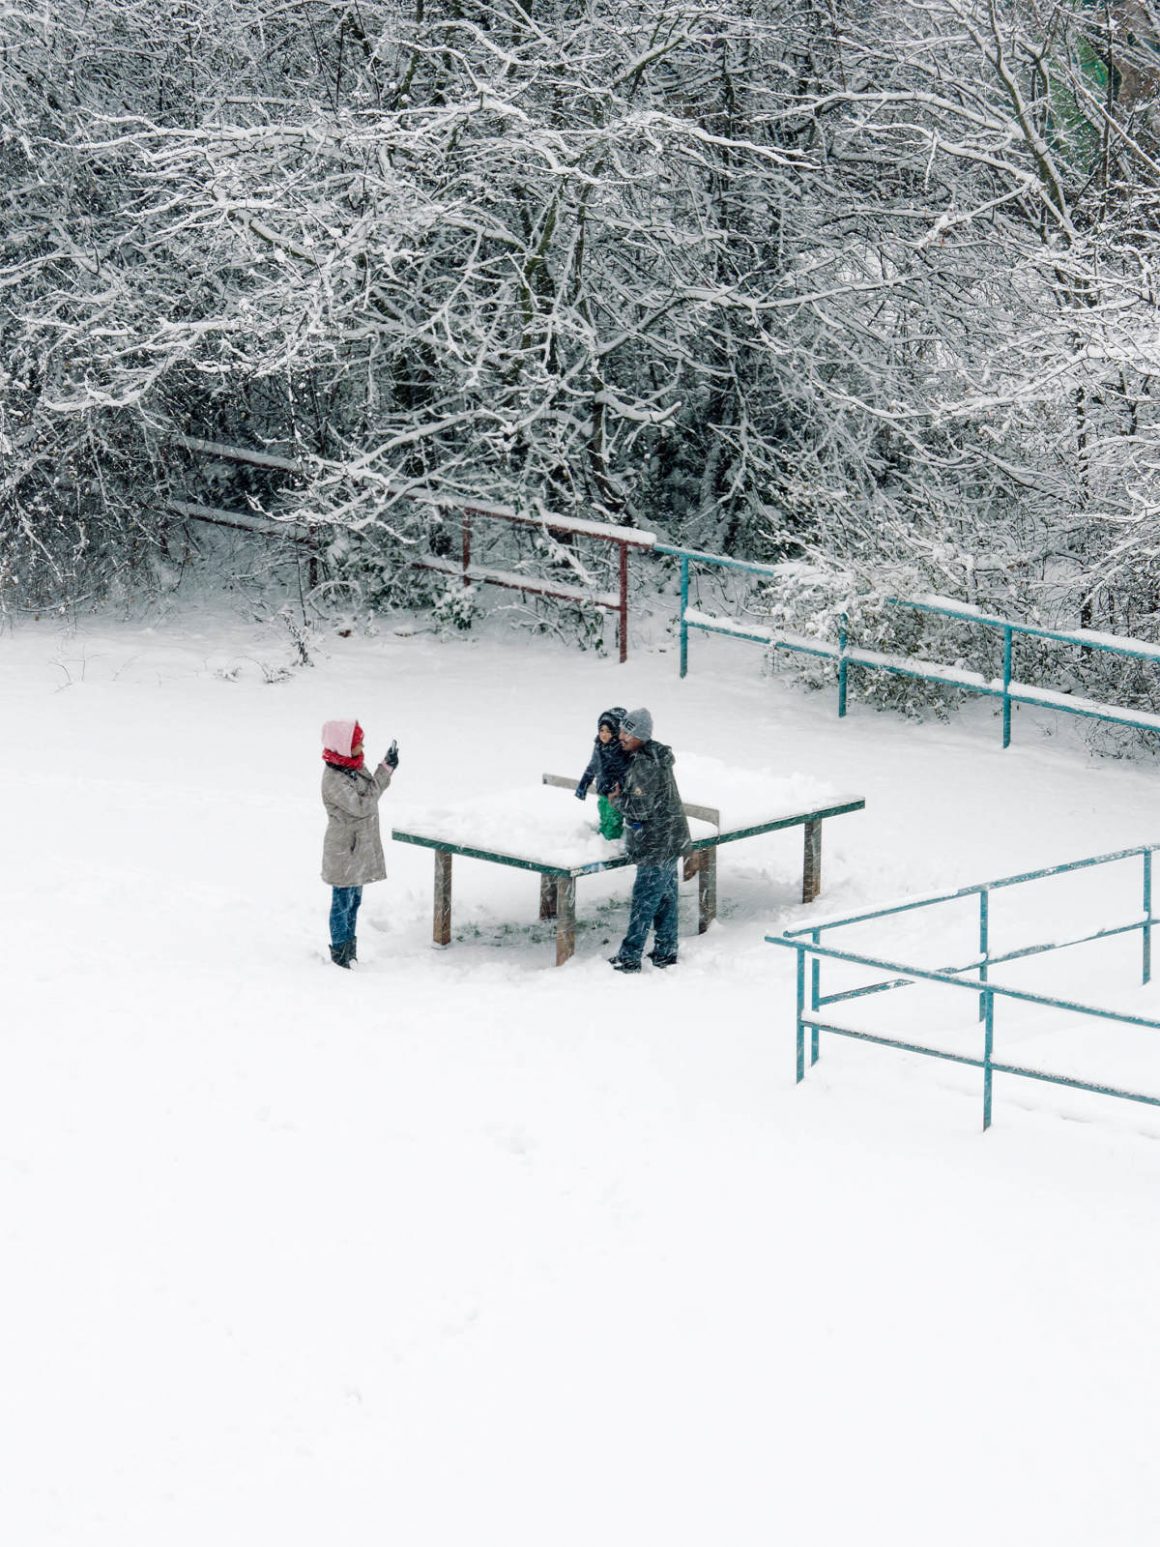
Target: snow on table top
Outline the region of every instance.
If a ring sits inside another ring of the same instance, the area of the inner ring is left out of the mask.
[[[400,808],[392,831],[562,869],[605,863],[622,856],[623,844],[603,839],[596,824],[595,799],[582,805],[560,788],[531,783],[511,788],[501,794],[448,805],[419,808]]]
[[[593,791],[582,805],[566,789],[531,782],[537,775],[530,774],[528,781],[497,795],[437,806],[398,805],[392,831],[562,869],[572,869],[617,859],[623,854],[623,844],[602,839],[596,825],[596,798]],[[827,782],[806,774],[777,775],[767,770],[747,770],[729,766],[719,759],[677,752],[676,774],[683,801],[719,810],[723,830],[753,826],[860,797],[839,791]],[[690,817],[692,837],[709,837],[717,830],[713,824]]]
[[[747,769],[731,765],[719,758],[677,750],[675,772],[683,801],[718,809],[723,829],[743,827],[861,798],[860,794],[840,789],[830,781],[813,774],[797,771],[775,771],[769,768]]]

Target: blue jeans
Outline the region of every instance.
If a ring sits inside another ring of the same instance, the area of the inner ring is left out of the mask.
[[[628,931],[617,953],[621,959],[639,963],[650,928],[655,929],[655,951],[660,956],[675,956],[677,952],[678,930],[678,885],[676,861],[668,861],[661,864],[638,865],[632,893]]]
[[[362,886],[351,887],[333,887],[332,892],[332,903],[330,911],[330,935],[332,945],[337,947],[356,937],[357,916],[362,896]]]

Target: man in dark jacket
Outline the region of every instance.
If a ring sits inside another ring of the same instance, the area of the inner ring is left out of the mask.
[[[689,848],[690,832],[673,772],[674,756],[670,748],[654,740],[652,715],[644,708],[631,710],[621,721],[620,742],[629,757],[627,772],[614,800],[625,821],[626,855],[637,864],[628,930],[616,956],[609,959],[615,971],[639,972],[642,953],[650,928],[655,931],[654,950],[648,954],[656,967],[669,967],[677,962],[678,910],[677,858]]]

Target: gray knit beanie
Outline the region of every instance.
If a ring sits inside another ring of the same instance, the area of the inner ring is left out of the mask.
[[[653,720],[650,711],[646,708],[637,708],[629,711],[623,718],[621,722],[621,730],[628,735],[645,742],[651,739],[653,735]]]

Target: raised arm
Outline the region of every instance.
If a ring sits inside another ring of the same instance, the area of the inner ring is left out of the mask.
[[[575,791],[577,798],[584,799],[590,786],[599,773],[598,758],[598,753],[594,751],[586,768],[583,773]]]
[[[365,788],[346,778],[333,781],[328,797],[336,807],[346,815],[356,818],[363,818],[373,815],[381,797],[391,782],[393,770],[383,761],[373,773],[373,788]]]

